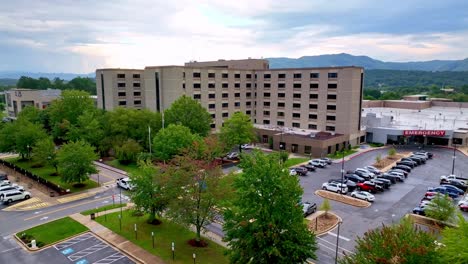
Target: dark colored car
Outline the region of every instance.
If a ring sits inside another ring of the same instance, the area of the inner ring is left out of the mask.
[[[440,181],[441,185],[448,185],[453,186],[459,189],[460,189],[465,192],[467,191],[468,187],[459,181],[457,180],[448,180],[444,181]]]
[[[416,162],[412,161],[399,161],[395,164],[400,165],[405,165],[411,168],[413,168],[417,165]]]
[[[426,162],[427,161],[423,158],[418,156],[411,155],[413,156],[409,156],[408,158],[414,160],[418,162],[420,162],[420,164],[425,164]]]
[[[446,185],[441,185],[441,187],[443,187],[455,193],[459,193],[457,194],[462,195],[466,192],[464,191],[463,190],[452,185],[444,184]]]
[[[379,175],[376,177],[377,179],[386,180],[388,181],[392,184],[396,184],[397,180],[397,177],[395,176],[390,175],[386,174],[381,174],[383,175]]]
[[[352,190],[356,189],[356,183],[350,180],[344,179],[343,183],[347,186],[349,191],[354,191]],[[331,179],[328,181],[329,183],[333,182],[342,183],[341,177],[340,179]]]
[[[411,173],[411,167],[404,165],[395,165],[397,166],[393,166],[392,169],[400,169],[405,171],[409,173],[410,171]]]
[[[413,162],[417,165],[421,165],[422,164],[421,159],[418,159],[414,158],[416,159],[411,158],[407,157],[409,158],[402,158],[401,161],[408,161]]]
[[[406,171],[399,169],[392,169],[387,172],[394,172],[392,171],[398,172],[403,174],[405,178],[407,178],[409,173]]]
[[[305,165],[304,165],[299,166],[307,169],[307,170],[312,172],[315,171],[316,171],[316,167],[312,166],[314,165],[307,164]]]
[[[373,173],[375,174],[373,175],[378,175],[382,174],[382,172],[376,168],[372,166],[365,166],[364,169],[365,169]]]
[[[420,207],[417,207],[413,209],[413,214],[417,214],[420,215],[425,216],[425,212],[424,208]]]
[[[404,176],[402,176],[395,174],[391,171],[388,172],[383,175],[388,176],[394,177],[396,181],[403,182],[404,182]]]
[[[366,180],[365,179],[355,174],[348,174],[344,175],[344,178],[350,181],[352,181],[356,183],[362,183]]]
[[[391,184],[388,180],[384,179],[380,179],[377,178],[372,180],[370,181],[376,183],[376,184],[381,186],[385,189],[389,189],[391,185]]]
[[[375,184],[370,184],[366,182],[363,183],[357,183],[356,185],[358,190],[367,191],[373,193],[379,192]]]
[[[0,181],[8,180],[7,174],[5,173],[0,173]]]
[[[308,172],[308,169],[307,169],[303,167],[295,167],[291,169],[295,170],[298,175],[302,176],[306,176]]]
[[[415,154],[423,154],[427,155],[429,159],[432,159],[433,157],[433,153],[425,151],[417,151],[419,152],[415,152]]]
[[[303,210],[304,217],[306,217],[311,214],[312,214],[317,211],[317,207],[316,203],[312,203],[307,201],[305,202],[301,202],[300,205],[302,206]]]
[[[457,198],[459,195],[458,193],[450,190],[444,187],[439,187],[441,186],[433,188],[428,188],[427,192],[435,192],[443,194],[446,194],[453,199]]]
[[[356,170],[357,171],[352,172],[362,178],[365,178],[363,179],[368,180],[372,178],[369,176],[370,175],[363,172]]]

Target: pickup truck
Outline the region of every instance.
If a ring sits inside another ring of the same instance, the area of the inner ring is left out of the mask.
[[[451,180],[457,180],[466,185],[467,185],[468,181],[468,179],[467,178],[457,177],[454,175],[446,175],[448,176],[442,175],[444,176],[440,176],[440,182],[443,183],[447,183]]]

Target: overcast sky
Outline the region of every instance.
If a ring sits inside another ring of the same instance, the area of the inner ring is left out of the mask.
[[[17,70],[41,72],[63,72],[88,73],[104,67],[139,68],[151,65],[180,65],[187,61],[198,60],[232,59],[270,57],[298,57],[308,55],[347,53],[355,55],[365,55],[385,61],[405,61],[443,59],[462,59],[468,57],[468,1],[464,0],[299,0],[176,0],[172,1],[146,0],[19,0],[5,1],[0,4],[0,70]]]

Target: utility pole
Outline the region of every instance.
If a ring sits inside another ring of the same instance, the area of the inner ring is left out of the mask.
[[[341,174],[341,195],[343,195],[344,178],[344,160],[345,152],[343,148],[342,155],[342,159]]]
[[[452,159],[453,157],[452,169],[451,174],[454,175],[455,160],[456,158],[456,144],[453,144],[454,148],[453,156]]]
[[[148,126],[148,130],[149,136],[148,135],[149,150],[150,155],[152,154],[151,143],[151,128],[152,127]]]

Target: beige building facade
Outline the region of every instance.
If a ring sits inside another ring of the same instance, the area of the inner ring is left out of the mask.
[[[212,129],[217,130],[223,125],[223,121],[239,110],[250,116],[255,124],[263,125],[267,130],[274,130],[278,127],[285,127],[306,133],[326,132],[332,136],[340,135],[341,147],[348,144],[357,145],[364,134],[360,125],[363,82],[363,68],[354,66],[346,67],[279,69],[269,69],[268,61],[261,59],[249,59],[245,60],[223,60],[208,62],[190,62],[182,66],[149,66],[142,70],[132,69],[97,69],[96,80],[98,100],[98,107],[109,111],[117,107],[130,107],[140,109],[146,108],[155,111],[163,111],[183,94],[199,101],[213,117]],[[303,147],[294,149],[299,153],[304,153]]]
[[[39,109],[43,109],[47,108],[50,103],[55,99],[59,98],[61,94],[61,90],[53,89],[41,90],[29,89],[25,89],[19,88],[17,89],[12,89],[5,92],[8,115],[9,117],[16,118],[23,109],[28,106],[33,106]]]

